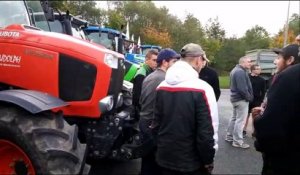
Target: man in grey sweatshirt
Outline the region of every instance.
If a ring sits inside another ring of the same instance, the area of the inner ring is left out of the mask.
[[[234,67],[230,74],[230,90],[231,94],[230,96],[230,100],[233,106],[233,115],[230,121],[228,126],[225,141],[232,142],[232,146],[242,148],[249,148],[250,146],[243,141],[243,126],[244,126],[248,111],[248,107],[249,103],[253,100],[253,92],[251,83],[248,75],[248,71],[251,66],[251,59],[247,57],[243,57],[239,59],[239,64]]]
[[[146,77],[143,82],[142,85],[141,95],[139,101],[141,107],[139,124],[140,130],[142,134],[142,138],[143,142],[152,143],[154,143],[151,129],[149,127],[151,124],[154,116],[154,112],[156,93],[156,89],[159,84],[165,79],[166,72],[168,68],[172,66],[180,57],[180,55],[176,53],[173,49],[167,48],[160,51],[157,57],[157,64],[158,68],[153,72]],[[159,175],[161,174],[160,169],[155,160],[156,147],[155,144],[147,154],[142,157],[141,168],[141,175],[153,175],[151,174]]]

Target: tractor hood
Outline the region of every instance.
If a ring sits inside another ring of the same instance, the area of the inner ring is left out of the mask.
[[[0,30],[0,40],[6,40],[9,42],[22,42],[27,45],[34,44],[38,44],[57,48],[57,50],[61,49],[65,50],[69,50],[74,52],[78,52],[78,54],[83,54],[94,59],[97,54],[99,59],[99,53],[104,54],[108,53],[114,55],[120,59],[124,59],[124,55],[118,53],[110,50],[102,46],[97,44],[93,44],[87,41],[80,39],[64,34],[43,31],[37,28],[25,25],[14,24]]]

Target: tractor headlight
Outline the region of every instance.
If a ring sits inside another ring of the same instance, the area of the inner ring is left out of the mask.
[[[113,100],[113,96],[106,96],[106,97],[99,101],[99,107],[102,113],[107,112],[111,110],[112,110],[114,104]]]
[[[110,67],[116,69],[118,68],[118,58],[115,56],[111,54],[107,53],[106,52],[104,59],[104,63]]]

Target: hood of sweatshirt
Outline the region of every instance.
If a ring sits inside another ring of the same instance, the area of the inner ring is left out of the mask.
[[[181,60],[179,61],[178,61],[172,66],[167,70],[165,80],[168,84],[173,85],[179,84],[179,83],[197,78],[198,78],[199,75],[197,71],[193,69],[193,67],[186,62]]]

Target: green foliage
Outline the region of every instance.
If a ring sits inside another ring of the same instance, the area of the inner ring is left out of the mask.
[[[213,65],[217,70],[222,71],[229,71],[238,63],[238,59],[244,55],[246,50],[243,41],[240,39],[234,38],[224,39],[223,45],[220,49],[216,54],[216,57],[213,63]]]
[[[66,12],[68,10],[72,15],[77,16],[79,15],[80,16],[91,23],[98,24],[105,20],[104,19],[103,17],[105,14],[105,12],[103,10],[96,8],[96,2],[93,0],[89,0],[85,1],[49,1],[51,6],[52,7],[56,10],[58,10],[62,12]]]
[[[226,89],[230,88],[230,80],[229,76],[219,76],[219,84],[221,89]]]
[[[248,30],[247,30],[245,35],[242,39],[245,45],[246,50],[261,49],[265,49],[269,48],[269,47],[271,40],[267,31],[262,27],[257,25],[252,28]]]
[[[218,17],[217,17],[214,19],[210,18],[208,21],[208,24],[206,26],[206,32],[208,36],[209,39],[213,39],[217,40],[222,41],[225,39],[225,31],[221,26],[221,25],[218,20]]]
[[[125,26],[126,22],[122,15],[119,12],[115,11],[109,11],[108,14],[108,19],[107,23],[104,23],[104,26],[112,28],[119,30],[120,30],[122,25]]]
[[[294,13],[293,15],[292,13],[292,15],[289,22],[289,29],[297,36],[299,33],[300,35],[300,18],[299,14]]]

